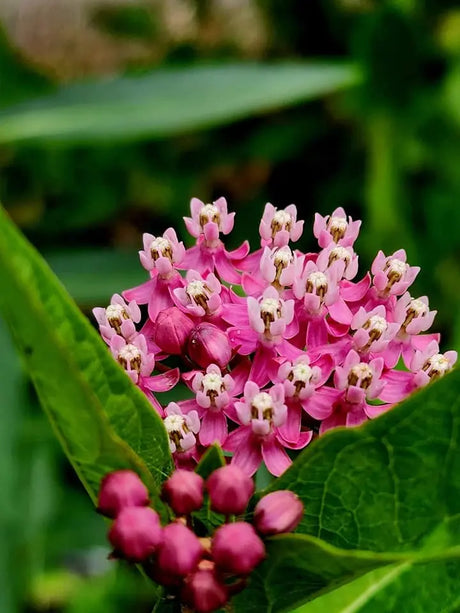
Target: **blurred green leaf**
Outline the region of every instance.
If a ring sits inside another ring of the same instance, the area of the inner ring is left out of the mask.
[[[35,140],[75,143],[128,139],[160,138],[204,127],[225,123],[325,95],[356,84],[360,77],[358,70],[350,64],[325,63],[291,63],[273,65],[247,64],[216,67],[204,66],[180,69],[162,69],[141,77],[105,79],[63,87],[56,94],[5,110],[0,115],[0,142],[7,143]]]
[[[45,258],[52,269],[60,279],[74,299],[81,305],[86,305],[90,306],[107,304],[114,293],[119,293],[124,289],[135,286],[146,280],[147,274],[139,264],[135,252],[126,252],[109,249],[101,249],[99,250],[65,251],[46,254]]]
[[[8,219],[4,211],[0,209],[0,308],[13,333],[14,339],[36,388],[42,404],[65,451],[93,500],[95,500],[101,479],[106,473],[121,467],[133,468],[142,476],[152,495],[156,500],[159,486],[171,468],[171,458],[166,434],[161,420],[143,394],[138,390],[112,358],[104,344],[37,253]]]
[[[383,552],[415,550],[460,552],[460,454],[459,450],[460,428],[460,370],[455,370],[444,378],[415,393],[409,398],[378,418],[357,428],[337,429],[321,437],[300,455],[290,469],[274,482],[272,489],[293,489],[302,499],[307,510],[297,531],[316,536],[336,546],[348,549],[362,549]]]
[[[457,613],[460,606],[460,563],[457,559],[448,561],[438,561],[415,565],[405,562],[383,567],[369,573],[296,609],[292,613],[364,613],[392,613],[403,610],[420,613]]]

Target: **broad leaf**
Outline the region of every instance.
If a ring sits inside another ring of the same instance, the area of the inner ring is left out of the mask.
[[[290,469],[272,485],[272,489],[292,489],[301,497],[305,505],[305,516],[297,531],[313,535],[339,547],[391,552],[423,549],[427,551],[445,550],[460,546],[460,370],[455,371],[415,394],[382,416],[358,428],[338,429],[321,437],[302,453]]]
[[[24,359],[41,401],[70,460],[94,501],[101,477],[108,471],[123,467],[130,467],[142,475],[154,498],[162,481],[172,468],[166,433],[161,420],[145,397],[133,384],[112,357],[96,332],[81,313],[39,255],[8,219],[4,211],[0,209],[0,310],[11,328],[15,342]]]
[[[447,560],[445,561],[436,561],[423,564],[415,564],[406,561],[375,570],[343,586],[296,609],[293,613],[364,613],[391,613],[407,610],[415,613],[457,613],[460,608],[460,560]]]
[[[7,109],[0,114],[0,142],[7,143],[34,140],[74,143],[130,139],[161,138],[200,128],[226,123],[249,116],[319,97],[356,84],[361,78],[355,66],[333,63],[292,63],[268,65],[246,63],[241,65],[203,66],[179,69],[162,69],[140,77],[106,79],[64,87],[52,95]]]

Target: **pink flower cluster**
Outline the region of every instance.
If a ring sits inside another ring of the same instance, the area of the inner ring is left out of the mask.
[[[145,572],[153,579],[167,588],[171,597],[179,597],[182,604],[190,605],[196,613],[207,613],[220,608],[236,593],[245,587],[247,577],[266,556],[263,537],[293,531],[303,516],[303,505],[294,493],[280,490],[262,497],[254,509],[253,524],[233,516],[243,515],[254,490],[254,481],[236,466],[227,465],[214,471],[206,481],[195,472],[181,469],[175,471],[163,485],[163,497],[176,517],[165,526],[161,525],[159,515],[149,505],[147,489],[137,475],[129,470],[117,471],[106,476],[102,481],[99,494],[99,511],[114,520],[108,535],[114,550],[111,556],[143,564]],[[225,514],[226,521],[209,536],[198,537],[194,531],[193,513],[203,508],[206,491],[212,511]]]
[[[233,229],[234,213],[228,213],[224,197],[208,205],[195,198],[191,201],[191,216],[184,221],[196,244],[187,250],[171,227],[162,236],[144,235],[140,261],[151,277],[143,284],[113,297],[110,307],[93,309],[102,335],[117,360],[163,418],[177,466],[192,468],[208,445],[216,442],[233,455],[231,461],[252,476],[263,460],[272,475],[280,475],[292,462],[286,450],[300,450],[319,434],[336,426],[354,426],[377,416],[415,390],[449,371],[457,359],[456,351],[439,352],[439,334],[428,332],[435,316],[425,296],[414,298],[408,291],[420,269],[407,263],[404,249],[387,256],[379,251],[369,272],[357,281],[358,257],[353,248],[362,222],[352,220],[341,207],[328,216],[315,215],[313,231],[320,248],[316,253],[302,253],[291,245],[301,237],[303,225],[293,204],[282,210],[267,203],[260,225],[261,247],[250,254],[247,241],[234,251],[227,251],[221,238]],[[163,407],[153,393],[168,391],[180,382],[190,388],[191,398]],[[146,305],[146,319],[139,328],[142,317],[139,305]]]

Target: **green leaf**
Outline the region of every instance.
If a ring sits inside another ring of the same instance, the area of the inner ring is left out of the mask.
[[[200,460],[195,470],[203,479],[207,479],[210,474],[215,470],[225,465],[225,459],[221,447],[215,444],[208,448]]]
[[[406,610],[410,602],[410,613],[457,613],[460,607],[460,561],[456,560],[438,561],[422,564],[413,564],[406,562],[387,566],[371,572],[296,609],[293,613],[373,613],[393,613],[399,610]]]
[[[161,138],[205,127],[226,123],[249,116],[313,99],[356,84],[360,79],[360,74],[354,66],[347,64],[325,63],[292,63],[269,65],[247,63],[239,65],[213,66],[199,66],[177,69],[162,69],[140,77],[106,79],[63,87],[56,94],[9,108],[0,113],[0,143],[9,143],[36,140],[75,143],[129,139]]]
[[[460,456],[459,447],[460,425],[460,371],[456,370],[440,380],[417,392],[405,401],[377,419],[358,428],[338,429],[322,436],[301,454],[289,470],[276,480],[271,489],[292,489],[301,497],[305,506],[305,515],[297,531],[316,536],[334,545],[348,549],[356,548],[381,552],[416,550],[434,551],[460,547]]]
[[[24,359],[43,406],[66,453],[94,501],[101,478],[108,472],[124,466],[139,472],[155,499],[160,485],[172,468],[167,438],[162,422],[145,397],[132,383],[112,357],[96,332],[81,313],[40,256],[8,219],[4,211],[0,210],[0,310],[11,328],[15,342]]]

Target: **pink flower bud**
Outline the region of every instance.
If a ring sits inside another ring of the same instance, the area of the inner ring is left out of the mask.
[[[262,561],[265,556],[265,548],[263,543],[251,525],[245,522],[237,522],[226,524],[217,529],[212,540],[212,557],[218,568],[223,571],[233,573],[239,575],[247,575]]]
[[[158,552],[157,561],[158,566],[161,573],[175,575],[184,576],[194,571],[198,564],[203,553],[203,548],[197,536],[188,528],[177,521],[166,526],[163,530],[163,540]]]
[[[155,324],[154,341],[164,352],[175,355],[179,355],[183,353],[188,338],[190,333],[194,327],[193,321],[177,307],[174,306],[163,310],[159,313],[156,319]]]
[[[129,507],[121,510],[111,527],[108,537],[117,554],[133,562],[140,562],[152,555],[162,540],[162,530],[158,514],[154,510],[149,507]]]
[[[211,474],[206,483],[206,488],[209,494],[212,509],[226,515],[234,514],[238,515],[244,512],[251,497],[254,491],[254,482],[250,477],[234,464],[230,464],[216,470]]]
[[[165,500],[170,506],[176,515],[186,515],[192,512],[200,509],[203,503],[203,497],[204,481],[202,477],[193,471],[178,469],[172,475],[163,485],[163,496]]]
[[[301,520],[304,510],[303,504],[297,496],[289,490],[280,490],[271,493],[265,496],[257,503],[254,513],[254,525],[257,531],[264,535],[270,535],[290,532],[295,529]]]
[[[217,364],[220,368],[224,368],[229,362],[232,356],[232,352],[229,340],[225,332],[213,324],[209,323],[200,323],[191,331],[188,342],[188,351],[189,357],[201,367],[206,368],[211,364]]]
[[[222,607],[227,601],[229,596],[226,586],[219,581],[213,569],[200,569],[187,577],[184,587],[181,594],[182,600],[188,604],[198,613],[208,613],[216,610]]]
[[[140,507],[149,505],[149,499],[147,489],[137,474],[130,470],[120,470],[112,473],[105,476],[101,483],[99,494],[98,506],[98,510],[101,514],[114,519],[122,509],[128,507]]]

